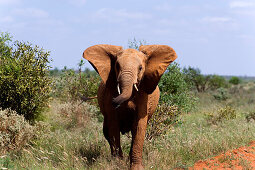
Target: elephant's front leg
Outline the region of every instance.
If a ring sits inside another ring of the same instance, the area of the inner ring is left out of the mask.
[[[135,170],[144,169],[142,165],[142,157],[143,147],[145,136],[147,124],[148,117],[147,113],[143,113],[143,114],[138,115],[138,116],[135,122],[134,123],[132,131],[132,141],[131,145],[130,156],[131,170]]]

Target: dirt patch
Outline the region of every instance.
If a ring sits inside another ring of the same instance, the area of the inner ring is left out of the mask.
[[[247,169],[245,170],[250,169],[250,170],[255,169],[255,141],[249,144],[249,146],[244,146],[234,150],[226,152],[226,153],[219,155],[208,160],[203,161],[199,161],[196,163],[195,163],[194,167],[188,169],[190,170],[194,170],[213,169]]]

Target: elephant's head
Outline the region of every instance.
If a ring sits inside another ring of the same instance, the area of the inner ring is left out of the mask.
[[[154,91],[162,75],[165,71],[169,64],[175,60],[177,56],[174,50],[170,47],[166,45],[144,45],[140,46],[139,51],[132,49],[127,49],[123,50],[121,46],[105,45],[97,45],[90,47],[83,52],[83,57],[89,61],[98,73],[102,79],[104,83],[109,83],[120,93],[117,97],[112,100],[115,105],[119,105],[130,98],[134,90],[142,90],[150,95]]]

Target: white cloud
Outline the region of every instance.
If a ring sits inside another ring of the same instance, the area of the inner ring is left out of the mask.
[[[151,17],[151,15],[145,13],[139,12],[130,12],[125,9],[119,9],[115,10],[115,9],[104,8],[97,11],[95,17],[101,19],[105,19],[111,22],[116,22],[123,21],[127,19],[150,19]]]
[[[203,23],[204,22],[219,23],[223,23],[232,21],[232,18],[226,17],[206,17],[202,18]]]
[[[247,17],[252,17],[252,21],[254,24],[255,10],[255,1],[251,2],[253,1],[235,1],[231,3],[230,4],[230,8],[232,9],[231,12],[236,15],[238,16]]]
[[[20,2],[20,0],[0,0],[0,5],[11,5],[16,4]]]
[[[24,9],[15,9],[13,12],[15,15],[28,17],[43,18],[47,18],[49,16],[48,12],[40,9],[32,8],[26,8]]]
[[[244,8],[251,7],[255,7],[255,2],[247,1],[234,1],[230,3],[230,8]]]

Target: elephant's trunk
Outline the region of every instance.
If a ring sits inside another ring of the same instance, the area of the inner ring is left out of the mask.
[[[117,107],[130,98],[132,94],[134,82],[134,76],[127,75],[123,75],[121,76],[120,76],[117,87],[118,92],[121,93],[117,97],[113,99],[113,104],[116,108]]]

